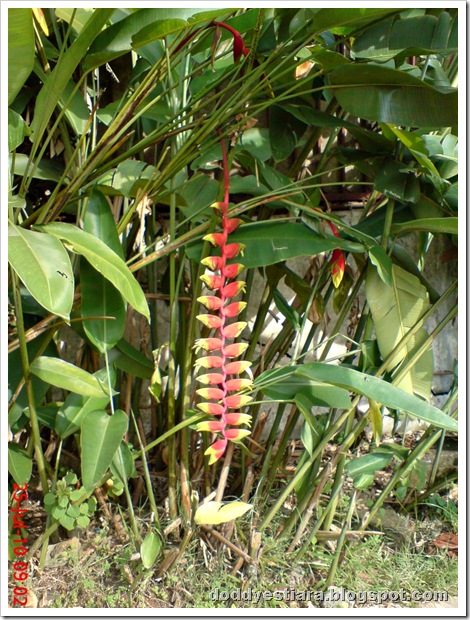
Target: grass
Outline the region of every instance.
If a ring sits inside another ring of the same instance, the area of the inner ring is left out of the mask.
[[[180,563],[171,574],[160,577],[151,571],[142,572],[140,561],[132,558],[131,546],[119,544],[110,533],[103,530],[99,535],[87,533],[78,549],[69,548],[47,565],[43,574],[31,584],[45,607],[66,608],[80,607],[117,608],[262,608],[318,607],[318,602],[286,602],[284,593],[319,592],[323,588],[331,555],[328,549],[318,544],[310,549],[299,565],[294,568],[287,552],[288,543],[274,540],[267,532],[262,539],[263,551],[256,571],[231,573],[236,558],[212,548],[201,539],[194,537]],[[443,549],[429,555],[427,546],[395,548],[386,537],[373,535],[359,543],[347,546],[333,585],[353,592],[366,591],[446,591],[451,595],[457,595],[457,559],[449,557]],[[249,600],[250,593],[273,592],[271,599]],[[233,599],[223,594],[221,600],[213,600],[217,590],[221,592],[231,591]],[[408,607],[419,606],[409,602]],[[355,606],[368,606],[359,602]]]

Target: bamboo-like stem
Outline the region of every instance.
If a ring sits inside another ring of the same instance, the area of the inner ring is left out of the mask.
[[[331,564],[325,585],[325,589],[332,585],[335,577],[344,544],[346,540],[346,535],[349,528],[354,509],[355,508],[357,491],[354,491],[351,497],[347,514],[344,520],[344,523],[337,543],[337,547]]]

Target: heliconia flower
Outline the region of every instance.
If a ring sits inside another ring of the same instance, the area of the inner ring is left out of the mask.
[[[207,388],[200,388],[195,392],[205,399],[220,400],[225,397],[225,392],[218,388],[211,387]]]
[[[228,374],[239,374],[244,371],[251,367],[252,363],[249,361],[237,361],[235,362],[231,362],[225,365],[225,372],[228,376]]]
[[[214,290],[220,289],[223,285],[225,280],[222,276],[205,274],[201,276],[200,275],[200,279],[210,288]]]
[[[197,315],[197,319],[201,322],[207,327],[211,329],[218,329],[223,325],[223,321],[221,317],[211,314],[203,314],[201,315]]]
[[[223,300],[218,297],[214,296],[202,296],[197,298],[197,301],[204,305],[208,310],[219,310],[223,305]]]
[[[229,302],[232,298],[245,290],[246,282],[235,280],[245,268],[240,262],[226,263],[244,252],[245,245],[241,243],[228,243],[227,239],[242,223],[242,219],[229,217],[229,179],[226,150],[223,142],[223,155],[225,196],[223,202],[216,202],[211,205],[221,217],[221,230],[206,235],[202,238],[218,248],[217,256],[207,256],[200,263],[212,272],[203,274],[200,279],[208,287],[216,292],[212,295],[203,295],[197,299],[209,312],[196,317],[205,326],[216,331],[216,337],[196,339],[195,348],[211,352],[212,355],[203,356],[195,362],[196,369],[219,369],[219,372],[209,372],[201,374],[197,379],[204,386],[195,391],[204,400],[196,406],[203,412],[216,418],[198,423],[195,430],[216,433],[219,437],[204,453],[210,457],[209,464],[216,462],[225,452],[228,440],[239,441],[251,433],[248,429],[230,428],[251,424],[251,415],[228,409],[237,410],[251,402],[253,398],[240,392],[252,388],[253,384],[249,361],[229,362],[228,360],[240,356],[248,347],[247,343],[229,342],[239,337],[248,324],[243,321],[227,322],[236,317],[246,308],[247,302]],[[236,376],[245,371],[250,375],[247,379]],[[243,46],[237,53],[249,53]],[[242,38],[238,35],[236,46]]]
[[[195,365],[197,369],[200,366],[206,369],[221,368],[223,364],[223,359],[215,354],[211,356],[201,357],[196,360]]]
[[[196,340],[194,347],[198,350],[203,349],[207,351],[212,351],[221,349],[223,345],[223,341],[218,338],[202,338]]]
[[[237,357],[244,353],[248,347],[248,343],[234,343],[223,348],[223,353],[225,357],[232,358]]]
[[[343,251],[339,249],[335,249],[332,254],[331,263],[331,271],[333,284],[335,288],[338,288],[343,278],[345,269],[345,256]]]
[[[235,379],[229,380],[225,383],[226,390],[231,391],[239,391],[251,387],[253,383],[251,379],[243,378],[239,378]]]
[[[222,268],[224,265],[225,261],[223,257],[219,256],[209,256],[201,260],[201,264],[209,268],[210,270],[215,271]]]
[[[227,318],[232,318],[238,316],[241,312],[246,306],[247,302],[240,301],[229,304],[221,309],[221,314]]]
[[[227,439],[226,438],[218,440],[214,443],[206,450],[204,454],[210,457],[209,461],[209,465],[210,465],[217,461],[224,453],[227,446]]]
[[[224,255],[226,259],[230,259],[234,258],[239,254],[243,255],[243,251],[246,247],[244,244],[240,243],[230,243],[225,246],[225,251]]]
[[[200,410],[207,414],[217,416],[222,416],[224,412],[224,408],[222,405],[214,403],[208,403],[202,402],[204,403],[198,403],[197,406]]]
[[[227,220],[226,225],[226,229],[228,234],[229,234],[235,231],[242,222],[242,220],[238,218],[232,218]]]
[[[225,232],[223,233],[212,233],[208,234],[203,237],[203,240],[208,241],[213,245],[219,247],[223,246],[226,242],[227,238],[227,233]]]
[[[223,419],[225,420],[226,424],[236,426],[243,424],[251,425],[251,415],[247,414],[244,414],[236,412],[232,412],[224,414]]]
[[[250,431],[246,429],[228,429],[221,432],[226,439],[228,439],[232,441],[236,441],[240,440],[249,435],[250,435]]]
[[[230,298],[235,296],[242,291],[245,291],[246,282],[242,281],[235,281],[225,286],[220,289],[221,296],[225,298]]]
[[[247,395],[242,395],[239,394],[226,397],[223,400],[224,405],[230,408],[236,408],[243,407],[253,400],[253,398]]]
[[[217,385],[223,382],[224,380],[224,375],[220,373],[206,373],[208,374],[199,375],[197,378],[198,381],[205,385]]]
[[[220,330],[222,335],[226,338],[235,338],[239,336],[244,329],[246,327],[247,323],[243,321],[239,322],[235,322],[229,325],[224,327]]]
[[[224,430],[226,425],[226,421],[209,420],[211,421],[207,421],[201,422],[196,425],[196,430],[200,431],[219,432]]]
[[[237,277],[244,268],[244,265],[237,263],[233,263],[222,268],[221,272],[224,277],[229,278],[233,278]]]

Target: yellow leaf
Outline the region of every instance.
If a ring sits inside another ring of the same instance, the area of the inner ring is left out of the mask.
[[[243,502],[235,501],[224,505],[220,502],[214,501],[209,501],[198,508],[195,514],[195,520],[196,524],[213,525],[217,525],[231,521],[245,514],[247,511],[252,509],[251,505]]]
[[[373,433],[376,444],[379,445],[380,443],[380,439],[382,434],[383,422],[382,414],[379,406],[377,402],[373,399],[369,399],[369,415]]]
[[[49,32],[46,20],[43,13],[42,9],[38,8],[32,8],[33,13],[36,20],[41,28],[41,29],[46,36],[49,36]]]

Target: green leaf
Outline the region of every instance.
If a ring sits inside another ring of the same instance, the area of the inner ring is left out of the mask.
[[[73,225],[61,222],[53,222],[42,226],[40,229],[63,240],[70,247],[72,251],[85,257],[93,267],[112,283],[118,283],[120,292],[130,305],[150,320],[148,305],[144,294],[139,284],[123,260],[101,240]]]
[[[417,203],[420,198],[420,186],[419,181],[414,174],[403,170],[403,164],[394,160],[387,160],[381,168],[375,180],[375,190],[382,193],[387,196],[402,203]]]
[[[457,52],[457,40],[452,37],[451,18],[447,11],[442,11],[437,17],[433,15],[424,15],[402,19],[391,18],[369,27],[355,38],[352,48],[352,53],[355,58],[365,58],[381,62],[389,60],[397,56],[416,56],[432,54],[446,55]]]
[[[387,357],[430,306],[428,295],[425,288],[416,277],[410,274],[397,265],[392,266],[392,286],[384,284],[374,269],[369,269],[366,280],[366,296],[371,312],[379,348],[383,358]],[[432,352],[430,348],[400,381],[397,385],[402,389],[419,395],[429,400],[433,369]],[[421,328],[416,336],[412,337],[404,347],[391,360],[389,368],[393,369],[402,361],[412,356],[413,352],[427,336],[425,329]]]
[[[305,128],[304,124],[299,122],[297,118],[291,115],[286,113],[284,109],[276,105],[270,106],[269,117],[269,136],[271,149],[274,160],[278,162],[287,159],[297,145],[297,139],[300,138]]]
[[[83,329],[90,340],[102,354],[117,344],[124,335],[126,316],[126,305],[119,291],[114,285],[91,266],[86,260],[82,260],[80,272],[80,278],[82,294],[81,315],[84,320]],[[87,208],[83,222],[83,227],[86,232],[101,240],[123,260],[123,254],[112,212],[104,195],[95,189],[87,203]],[[95,317],[109,317],[103,319]]]
[[[67,86],[72,75],[83,58],[91,43],[100,32],[115,9],[111,8],[96,8],[78,35],[70,46],[60,57],[56,65],[45,81],[37,97],[36,101],[31,129],[34,135],[34,140],[37,145],[41,140],[53,113]]]
[[[274,221],[273,220],[253,223],[242,226],[230,236],[230,242],[240,242],[246,245],[245,256],[241,259],[244,265],[248,268],[267,266],[299,256],[311,256],[337,248],[361,253],[365,249],[361,244],[334,237],[323,237],[303,224],[299,223]],[[202,245],[198,244],[187,248],[187,254],[193,260],[199,262],[202,250]]]
[[[336,34],[349,34],[350,32],[363,27],[393,13],[397,13],[400,9],[359,8],[334,8],[330,7],[321,9],[315,14],[313,21],[313,25],[315,33],[320,33],[329,30]]]
[[[10,153],[23,143],[24,137],[30,133],[28,127],[21,116],[13,110],[9,108],[8,113],[8,144]]]
[[[389,286],[392,286],[392,262],[390,258],[382,247],[382,246],[377,245],[372,247],[368,251],[370,260],[372,264],[376,266],[379,275],[383,282]]]
[[[81,460],[83,485],[88,492],[92,491],[106,473],[121,442],[128,427],[128,418],[124,411],[117,409],[113,415],[109,415],[104,411],[96,411],[88,413],[82,422],[81,443]]]
[[[375,442],[378,446],[382,434],[383,426],[383,419],[381,411],[379,406],[377,402],[373,399],[369,399],[369,414],[372,430],[374,437]]]
[[[32,177],[43,180],[59,182],[61,178],[64,168],[61,163],[52,161],[42,158],[35,167]],[[10,156],[9,162],[12,173],[19,176],[24,176],[29,162],[29,157],[22,153],[15,153],[14,161]],[[66,178],[65,180],[66,184],[68,182]]]
[[[300,365],[295,371],[296,375],[332,385],[336,385],[375,400],[379,403],[393,409],[401,410],[412,416],[446,430],[457,431],[458,427],[457,421],[423,400],[402,390],[395,386],[381,379],[360,372],[354,369],[323,363],[313,363]]]
[[[125,441],[122,441],[113,458],[111,465],[111,471],[120,479],[123,484],[127,484],[128,478],[136,476],[136,471],[134,459],[128,445]]]
[[[242,502],[236,501],[226,504],[216,501],[210,501],[200,505],[196,511],[194,519],[196,524],[212,525],[216,525],[229,522],[241,516],[252,509],[252,505]]]
[[[345,469],[348,475],[354,478],[367,474],[372,474],[386,467],[391,461],[393,457],[393,454],[375,453],[370,453],[350,461],[346,464]]]
[[[107,171],[96,180],[96,184],[101,190],[107,194],[120,194],[129,197],[135,197],[138,189],[143,188],[149,179],[156,179],[160,174],[154,166],[141,161],[128,159],[120,163],[117,167]]]
[[[151,568],[155,562],[160,553],[162,549],[162,543],[161,538],[158,532],[149,531],[146,536],[141,545],[140,549],[140,553],[143,566],[147,569]]]
[[[261,389],[266,396],[274,400],[298,400],[300,394],[310,402],[310,406],[333,407],[341,409],[350,409],[351,402],[347,391],[334,386],[328,385],[300,376],[294,375],[290,372],[290,368],[285,369],[279,369],[276,382],[269,386]],[[281,380],[282,374],[281,370],[285,372],[285,378]]]
[[[445,127],[458,125],[457,101],[458,99],[457,90],[442,91],[405,72],[377,65],[363,65],[352,63],[336,68],[330,75],[330,82],[333,93],[342,107],[351,114],[363,119],[413,127]]]
[[[38,303],[50,312],[68,320],[73,303],[74,289],[74,277],[69,257],[62,244],[56,238],[19,227],[8,223],[8,258],[11,265],[28,290]]]
[[[429,232],[433,234],[445,233],[458,235],[458,217],[446,217],[444,218],[423,218],[397,224],[393,224],[391,230],[397,235],[404,233],[417,232]]]
[[[151,380],[154,369],[154,363],[150,360],[137,349],[124,339],[122,339],[117,344],[108,354],[108,360],[112,363],[119,369],[136,377]]]
[[[81,425],[82,420],[90,411],[101,410],[108,405],[110,398],[106,395],[99,397],[85,396],[81,394],[70,393],[67,397],[63,404],[57,412],[55,423],[55,430],[59,436],[63,439],[78,431]],[[93,375],[98,381],[100,385],[107,384],[107,371],[104,367]],[[115,379],[115,372],[111,367],[111,385],[114,385]]]
[[[9,442],[8,445],[8,471],[18,485],[24,485],[28,483],[31,477],[32,471],[32,458],[24,448],[15,443]]]
[[[33,23],[32,8],[8,8],[8,12],[4,14],[4,18],[8,13],[8,105],[11,105],[32,71],[34,63],[35,45]]]
[[[55,386],[84,396],[97,397],[102,397],[107,394],[107,386],[105,382],[100,380],[95,376],[76,366],[61,359],[45,357],[42,356],[35,359],[29,368],[31,372],[48,383]]]

